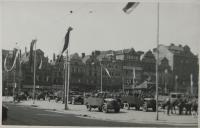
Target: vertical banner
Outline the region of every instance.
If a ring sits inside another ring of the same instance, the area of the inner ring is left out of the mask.
[[[191,87],[191,95],[193,95],[193,75],[191,73],[190,75]]]

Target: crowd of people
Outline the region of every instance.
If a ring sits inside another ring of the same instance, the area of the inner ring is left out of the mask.
[[[176,114],[183,115],[181,114],[189,115],[187,114],[197,117],[198,113],[198,97],[184,96],[186,97],[179,98],[175,100],[173,100],[169,98],[168,98],[164,104],[162,104],[162,108],[166,110],[167,110],[167,114],[169,115],[172,114]],[[176,111],[178,108],[178,113],[176,113]]]

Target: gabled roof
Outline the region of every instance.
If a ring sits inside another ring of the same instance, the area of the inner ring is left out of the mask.
[[[90,55],[86,55],[83,59],[82,57],[82,61],[85,65],[88,59],[89,60],[90,59]]]

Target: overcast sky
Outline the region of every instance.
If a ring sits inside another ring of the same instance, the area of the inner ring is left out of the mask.
[[[80,53],[84,52],[89,55],[94,50],[118,50],[126,48],[133,48],[137,50],[147,51],[156,47],[156,15],[156,3],[140,3],[131,14],[125,14],[122,10],[126,3],[85,3],[53,2],[4,2],[2,5],[2,48],[7,49],[13,49],[15,46],[15,41],[24,50],[25,45],[29,50],[31,39],[38,38],[37,47],[45,51],[45,55],[51,58],[53,53],[58,54],[61,50],[64,43],[64,37],[68,27],[71,26],[75,29],[71,32],[70,43],[70,52],[72,53],[76,52]],[[200,36],[200,5],[192,3],[177,4],[167,3],[160,3],[160,43],[163,44],[169,45],[170,43],[186,45],[186,44],[190,46],[192,51],[196,54],[199,50]],[[69,14],[72,9],[73,13]]]

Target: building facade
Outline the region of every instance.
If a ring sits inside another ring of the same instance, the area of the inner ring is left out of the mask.
[[[176,91],[185,92],[189,94],[193,93],[196,94],[197,94],[199,71],[199,67],[198,56],[193,54],[190,49],[189,46],[185,45],[186,46],[179,45],[177,46],[173,44],[172,44],[168,46],[162,45],[160,45],[158,49],[159,49],[159,63],[160,65],[163,59],[167,59],[168,61],[169,67],[171,71],[171,74],[172,78],[170,78],[171,82],[171,90]],[[191,83],[192,81],[192,85]]]
[[[70,56],[70,90],[89,91],[100,90],[102,86],[103,91],[109,91],[116,90],[116,91],[133,89],[145,81],[148,81],[155,84],[156,76],[155,77],[156,67],[156,59],[155,57],[156,49],[151,50],[144,52],[140,51],[136,51],[132,48],[126,49],[114,51],[113,50],[103,51],[93,51],[90,56],[83,53],[80,55],[76,53],[71,55]],[[159,90],[163,93],[167,93],[177,91],[197,94],[196,90],[198,86],[198,77],[199,73],[198,58],[197,56],[193,54],[188,46],[176,46],[172,44],[169,46],[160,45],[158,51],[159,49],[159,66],[158,70],[159,78]],[[65,72],[64,62],[65,58],[53,55],[53,60],[49,61],[48,57],[44,57],[44,52],[39,49],[36,52],[36,89],[41,90],[64,90],[64,82],[66,77],[64,72]],[[31,64],[29,58],[29,54],[28,52],[21,55],[22,57],[27,56],[24,62],[20,66],[18,61],[17,63],[15,69],[10,72],[6,72],[3,67],[3,92],[8,89],[10,93],[14,87],[14,81],[16,82],[19,89],[30,90],[30,92],[33,88],[33,69],[31,69]],[[7,65],[11,66],[13,62],[13,55],[15,54],[16,50],[11,51],[3,50],[2,53],[3,61],[7,54],[8,56],[8,60]]]

